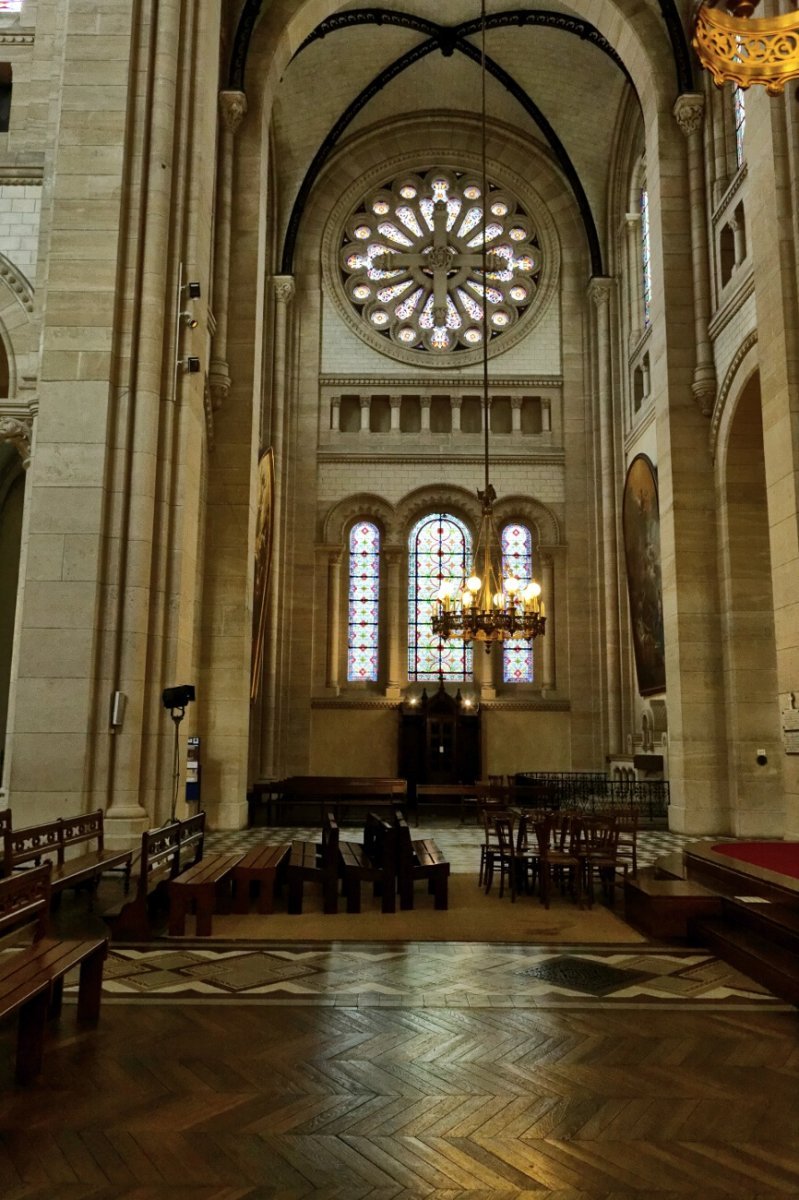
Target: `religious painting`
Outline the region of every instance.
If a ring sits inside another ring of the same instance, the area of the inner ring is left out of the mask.
[[[262,453],[258,463],[257,506],[254,551],[254,580],[253,635],[251,665],[251,702],[256,700],[259,694],[262,672],[272,540],[274,477],[274,457],[271,447]]]
[[[631,463],[627,474],[623,497],[623,530],[632,634],[639,692],[642,696],[664,691],[666,685],[660,551],[659,509],[656,478],[652,464],[645,455],[638,455]]]

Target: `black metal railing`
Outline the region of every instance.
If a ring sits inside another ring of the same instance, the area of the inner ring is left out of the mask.
[[[653,822],[666,820],[669,801],[669,783],[665,780],[616,780],[597,772],[524,772],[513,776],[518,800],[530,800],[530,806],[541,804],[558,809],[569,809],[590,814],[600,815],[611,810],[627,809],[631,812],[637,812],[641,821]],[[525,798],[523,794],[529,790],[529,795]]]

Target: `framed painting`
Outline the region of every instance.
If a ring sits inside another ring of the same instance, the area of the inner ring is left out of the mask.
[[[639,693],[644,696],[664,691],[666,686],[660,550],[659,506],[655,470],[647,456],[640,454],[635,457],[629,466],[624,487],[622,511],[625,555],[631,626]]]

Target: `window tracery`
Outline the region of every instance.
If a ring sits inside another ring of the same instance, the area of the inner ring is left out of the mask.
[[[408,679],[412,681],[440,680],[461,681],[472,677],[472,646],[458,639],[442,640],[432,631],[432,618],[437,608],[436,596],[444,579],[454,579],[462,591],[469,572],[471,556],[471,536],[465,524],[451,514],[435,513],[422,518],[414,527],[409,538],[408,649]]]
[[[533,302],[541,275],[542,256],[533,222],[517,198],[496,183],[488,181],[488,215],[484,232],[482,182],[461,171],[432,169],[425,174],[407,174],[373,191],[347,222],[338,259],[347,297],[369,328],[400,347],[438,356],[481,347],[483,339],[483,308],[487,300],[491,342],[516,325]],[[488,261],[484,279],[482,257],[484,236]]]

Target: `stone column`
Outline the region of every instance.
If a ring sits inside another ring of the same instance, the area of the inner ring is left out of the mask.
[[[553,561],[548,555],[541,559],[542,567],[542,599],[545,603],[546,625],[546,631],[542,640],[542,695],[546,696],[550,692],[556,689],[555,664],[555,615],[554,592],[554,566]]]
[[[383,553],[383,560],[386,566],[387,580],[386,593],[387,603],[386,620],[381,627],[386,630],[387,652],[387,669],[388,675],[385,693],[387,698],[399,699],[402,685],[400,632],[401,628],[400,600],[401,592],[401,566],[403,558],[402,548],[397,546],[385,546]]]
[[[729,225],[733,233],[734,243],[734,268],[737,269],[741,264],[745,257],[745,243],[743,223],[734,216],[729,221]]]
[[[335,396],[331,398],[331,411],[330,426],[331,432],[340,433],[340,412],[341,396]]]
[[[680,129],[688,141],[689,191],[696,355],[692,391],[703,415],[712,413],[716,395],[716,376],[708,328],[710,317],[710,283],[703,137],[704,97],[697,93],[686,93],[677,98],[673,111]]]
[[[421,433],[430,432],[431,410],[431,396],[420,396],[421,428]]]
[[[589,294],[596,312],[595,360],[600,428],[601,494],[603,556],[603,581],[608,740],[607,750],[609,754],[619,753],[622,743],[620,691],[620,646],[615,456],[614,452],[609,321],[610,297],[614,282],[608,277],[594,277],[589,284]]]
[[[628,308],[630,339],[631,345],[635,345],[641,336],[644,324],[642,289],[643,285],[641,212],[627,212],[625,216],[628,287]]]
[[[478,688],[479,697],[481,701],[495,699],[497,694],[496,681],[502,677],[502,647],[501,643],[494,644],[490,650],[486,652],[485,643],[473,642],[473,663],[475,682]]]
[[[400,425],[401,411],[401,396],[396,396],[392,395],[390,398],[390,433],[400,433],[401,429]]]
[[[551,420],[551,398],[544,396],[541,399],[542,432],[546,433],[551,432],[552,427]]]
[[[229,366],[227,360],[232,195],[234,162],[234,138],[247,111],[246,95],[239,91],[222,91],[219,95],[219,108],[222,128],[219,151],[218,189],[214,267],[213,308],[216,325],[212,346],[209,379],[213,407],[218,410],[228,396],[230,386]]]
[[[511,396],[512,430],[513,433],[521,433],[521,419],[523,398],[520,396]]]
[[[283,535],[283,513],[285,478],[285,423],[288,392],[288,357],[287,352],[289,307],[295,293],[294,279],[290,276],[274,276],[273,281],[275,304],[274,366],[274,388],[272,408],[272,443],[275,465],[274,509],[268,613],[268,638],[266,646],[262,744],[264,749],[263,774],[269,776],[279,773],[279,766],[277,762],[278,680],[281,658],[281,600],[283,593],[282,565],[284,540]]]
[[[328,551],[327,643],[326,686],[329,691],[337,695],[340,689],[339,677],[341,633],[341,569],[343,554],[341,547],[335,547]]]
[[[370,418],[371,396],[362,394],[359,398],[360,410],[360,433],[370,433]]]
[[[453,433],[461,433],[461,420],[462,396],[451,396],[451,428]]]

